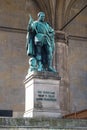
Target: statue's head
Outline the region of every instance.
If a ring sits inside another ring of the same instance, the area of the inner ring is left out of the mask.
[[[43,22],[45,18],[45,13],[43,12],[39,12],[38,15],[38,20]]]

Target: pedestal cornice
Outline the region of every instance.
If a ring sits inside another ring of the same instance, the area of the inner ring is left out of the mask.
[[[61,77],[59,77],[59,73],[58,72],[56,73],[45,71],[41,72],[35,71],[34,71],[30,72],[30,73],[26,75],[24,82],[24,83],[28,82],[32,79],[36,78],[41,79],[47,79],[45,80],[49,79],[56,80],[61,80]]]

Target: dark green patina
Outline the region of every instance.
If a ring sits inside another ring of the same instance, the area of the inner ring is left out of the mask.
[[[46,22],[45,22],[44,18],[45,20],[45,13],[43,12],[39,12],[38,15],[38,20],[36,21],[33,20],[31,16],[30,17],[27,30],[26,44],[27,54],[30,58],[29,62],[30,68],[29,67],[29,72],[34,71],[47,71],[56,72],[56,71],[52,66],[53,55],[55,46],[54,37],[54,33],[55,35],[54,29]],[[34,63],[30,63],[33,61],[31,59],[32,57],[34,62],[36,59],[35,65],[32,65],[33,67],[32,69],[31,65],[32,64]]]

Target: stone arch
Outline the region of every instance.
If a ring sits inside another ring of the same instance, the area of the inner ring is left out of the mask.
[[[68,1],[64,0],[53,0],[55,1],[51,0],[45,0],[47,1],[43,0],[38,1],[40,0],[26,0],[27,2],[26,7],[27,5],[27,7],[26,11],[27,9],[27,14],[29,13],[33,14],[31,15],[35,17],[33,18],[36,18],[38,12],[40,11],[44,11],[46,15],[46,19],[49,23],[50,21],[50,23],[55,29],[56,30],[60,29],[62,26],[64,22],[65,8],[66,2]],[[73,1],[75,0],[71,0]]]
[[[44,11],[46,15],[46,19],[49,23],[50,21],[50,23],[53,27],[54,21],[54,8],[53,3],[55,3],[51,0],[45,0],[47,1],[43,0],[38,1],[40,0],[26,0],[26,9],[27,17],[29,13],[32,14],[33,17],[36,18],[38,12],[40,11]]]
[[[64,19],[64,23],[67,23],[69,17],[70,11],[73,5],[77,0],[70,0],[70,2],[68,4],[67,8],[65,12]]]

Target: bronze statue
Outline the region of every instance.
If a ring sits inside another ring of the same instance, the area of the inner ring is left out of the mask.
[[[53,55],[55,46],[54,39],[54,30],[48,23],[44,21],[45,17],[45,13],[43,12],[39,12],[38,15],[38,20],[36,21],[33,20],[31,16],[30,17],[27,30],[26,46],[27,51],[27,55],[36,59],[37,64],[37,68],[35,65],[35,70],[40,71],[47,71],[56,72],[56,71],[52,66]]]

